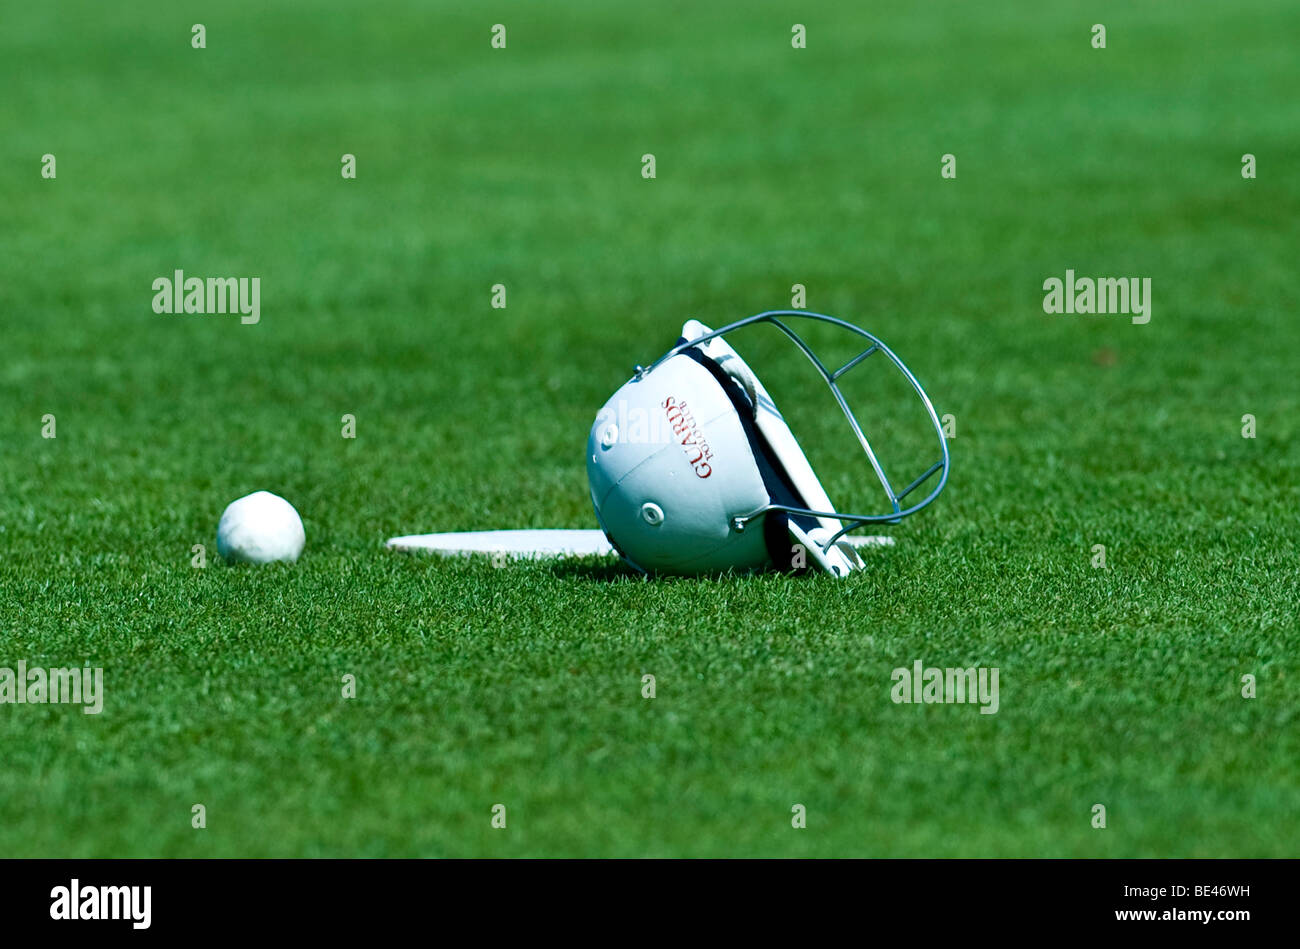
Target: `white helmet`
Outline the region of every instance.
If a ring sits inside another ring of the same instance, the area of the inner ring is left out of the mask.
[[[839,577],[864,566],[855,548],[842,535],[865,524],[894,523],[933,502],[948,481],[949,453],[939,420],[925,391],[904,363],[876,337],[845,321],[812,312],[781,310],[757,314],[714,331],[694,319],[685,323],[679,343],[647,368],[636,367],[635,374],[600,410],[587,441],[587,465],[591,494],[598,521],[613,546],[631,566],[646,573],[695,574],[732,570],[797,569],[814,564]],[[834,395],[887,494],[892,510],[875,516],[837,513],[781,413],[751,369],[722,336],[758,321],[774,324],[806,354]],[[937,436],[942,458],[901,491],[894,490],[840,390],[836,380],[876,352],[882,353],[902,372],[924,404]],[[867,348],[836,370],[828,370],[804,341],[782,319],[812,319],[837,325],[869,341]],[[908,509],[902,500],[937,473],[941,475],[929,495]]]

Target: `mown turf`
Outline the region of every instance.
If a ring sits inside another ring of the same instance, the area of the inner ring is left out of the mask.
[[[1300,824],[1297,328],[1299,9],[1287,2],[933,4],[868,11],[833,3],[510,3],[486,11],[462,4],[16,4],[0,32],[0,484],[0,665],[97,665],[105,668],[105,710],[0,705],[0,854],[21,856],[482,855],[1295,856]],[[910,360],[957,428],[950,490],[849,581],[774,576],[646,582],[609,563],[495,567],[386,553],[393,533],[517,526],[592,527],[581,448],[596,407],[692,315],[715,323],[788,303],[792,283],[808,286],[808,306],[862,322]],[[309,548],[296,567],[227,568],[215,557],[214,527],[225,502],[260,487],[283,493],[304,513]],[[179,268],[191,275],[262,276],[262,321],[152,314],[151,280]],[[1041,284],[1065,272],[1153,278],[1153,320],[1044,315]],[[890,670],[914,662],[1000,668],[1000,710],[892,704]],[[808,25],[808,50],[790,49],[791,23]],[[358,156],[358,180],[339,177],[341,154]],[[489,308],[492,284],[508,285],[508,309]],[[957,155],[957,180],[939,178],[942,154]],[[1107,24],[1108,49],[1090,48],[1094,22]],[[58,178],[39,178],[42,154],[56,154]],[[495,22],[508,26],[506,50],[488,47]],[[194,22],[207,25],[207,50],[189,47]],[[807,805],[807,830],[790,828],[792,804]],[[1258,156],[1257,181],[1238,173],[1245,152]],[[195,543],[208,544],[207,569],[189,566]],[[508,829],[488,825],[495,803],[507,805]],[[357,439],[340,438],[342,414],[356,415]],[[1091,568],[1092,545],[1107,545],[1107,569]],[[656,154],[658,178],[641,179],[644,153]],[[208,828],[191,829],[193,804],[206,805]],[[40,437],[44,414],[57,416],[57,439]]]

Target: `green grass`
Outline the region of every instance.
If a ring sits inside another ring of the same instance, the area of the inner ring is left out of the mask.
[[[1300,246],[1300,79],[1293,49],[1300,13],[1290,2],[937,4],[866,12],[830,2],[606,5],[510,1],[485,12],[462,4],[277,4],[15,5],[0,36],[0,593],[0,664],[104,666],[105,712],[0,705],[0,853],[13,856],[453,855],[536,856],[1295,856],[1300,832],[1300,612],[1296,249]],[[716,323],[787,303],[794,282],[807,284],[809,306],[863,323],[905,356],[958,427],[950,489],[851,580],[771,576],[646,582],[609,563],[509,566],[395,555],[381,548],[391,534],[490,527],[592,527],[581,448],[594,412],[636,364],[659,355],[689,316]],[[214,524],[228,500],[262,487],[286,495],[304,515],[309,548],[294,567],[227,568],[215,557]],[[179,267],[191,275],[262,276],[262,322],[152,314],[150,281]],[[1153,278],[1153,320],[1045,316],[1041,284],[1065,271]],[[1001,711],[892,704],[890,670],[914,662],[1000,668]],[[358,180],[339,178],[341,154],[358,155]],[[789,48],[794,21],[808,25],[809,49]],[[494,22],[508,25],[507,50],[488,48]],[[1242,153],[1258,155],[1259,179],[1240,178]],[[1108,50],[1090,48],[1092,23],[1108,25]],[[189,48],[192,23],[208,26],[208,49]],[[808,806],[808,829],[790,829],[791,804]],[[508,830],[489,828],[494,803],[508,805]],[[496,282],[509,286],[507,310],[487,305]],[[658,179],[639,177],[643,153],[657,155]],[[208,568],[190,568],[194,543],[209,545]],[[207,806],[208,829],[190,829],[192,804]],[[57,155],[57,180],[39,178],[44,153]],[[938,176],[946,152],[958,156],[957,180]],[[358,438],[340,439],[342,414],[356,415]],[[1258,438],[1241,438],[1242,414],[1258,417]],[[1094,803],[1108,807],[1108,828],[1090,828]],[[1089,566],[1096,543],[1108,546],[1108,569]],[[640,698],[644,673],[657,676],[657,699]],[[1258,677],[1258,698],[1239,696],[1245,673]],[[356,700],[339,697],[344,674],[357,676]],[[40,438],[44,414],[57,416],[57,439]]]

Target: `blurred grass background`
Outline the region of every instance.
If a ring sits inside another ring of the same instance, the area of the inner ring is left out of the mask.
[[[602,5],[511,1],[487,11],[440,3],[29,5],[8,10],[0,37],[0,593],[0,665],[103,665],[108,696],[100,717],[66,707],[0,706],[0,852],[15,856],[470,855],[1295,856],[1300,809],[1297,721],[1297,295],[1300,8],[1281,2],[939,4],[868,12],[826,2]],[[808,307],[860,322],[906,358],[958,426],[950,490],[851,581],[777,576],[645,583],[617,566],[451,564],[382,550],[391,534],[490,527],[593,527],[581,457],[587,426],[633,365],[662,353],[688,316],[715,324],[788,303],[792,283],[808,286]],[[295,568],[228,569],[215,560],[214,526],[226,502],[261,487],[285,495],[304,513],[308,551]],[[892,705],[889,671],[917,660],[1001,668],[1001,712]],[[1069,268],[1083,275],[1152,277],[1152,321],[1044,315],[1042,281]],[[261,276],[263,320],[153,314],[151,281],[179,267],[192,276]],[[508,805],[509,831],[489,829],[489,807]],[[808,830],[790,830],[791,804],[809,807]],[[191,804],[208,806],[208,830],[190,829]],[[193,543],[209,545],[208,569],[189,567]],[[1088,826],[1094,802],[1110,809],[1105,832]],[[1089,568],[1095,543],[1107,544],[1109,570]],[[358,180],[339,177],[342,154],[357,155]],[[1259,698],[1239,698],[1244,673],[1259,677]],[[494,283],[508,286],[508,309],[489,308]],[[942,154],[957,155],[958,178],[939,178]],[[343,413],[357,416],[357,440],[339,438]],[[357,700],[338,697],[345,673],[358,676]],[[658,699],[640,698],[642,674],[658,677]],[[1259,179],[1240,177],[1245,152],[1258,156]],[[207,26],[207,49],[190,48],[191,24]],[[807,26],[808,49],[790,48],[793,23]],[[57,180],[39,177],[44,153],[57,156]],[[1242,414],[1258,417],[1258,438],[1241,438]],[[488,45],[496,22],[508,27],[506,50]],[[644,153],[656,154],[658,178],[641,179]],[[57,416],[57,439],[39,437],[44,414]],[[1107,26],[1107,50],[1089,45],[1096,22]]]

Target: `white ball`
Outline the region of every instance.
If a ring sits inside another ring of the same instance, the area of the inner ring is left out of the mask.
[[[305,544],[305,531],[299,514],[288,501],[267,491],[259,491],[234,501],[228,505],[221,517],[217,531],[218,552],[228,561],[243,561],[255,563],[268,563],[278,561],[296,561]]]

